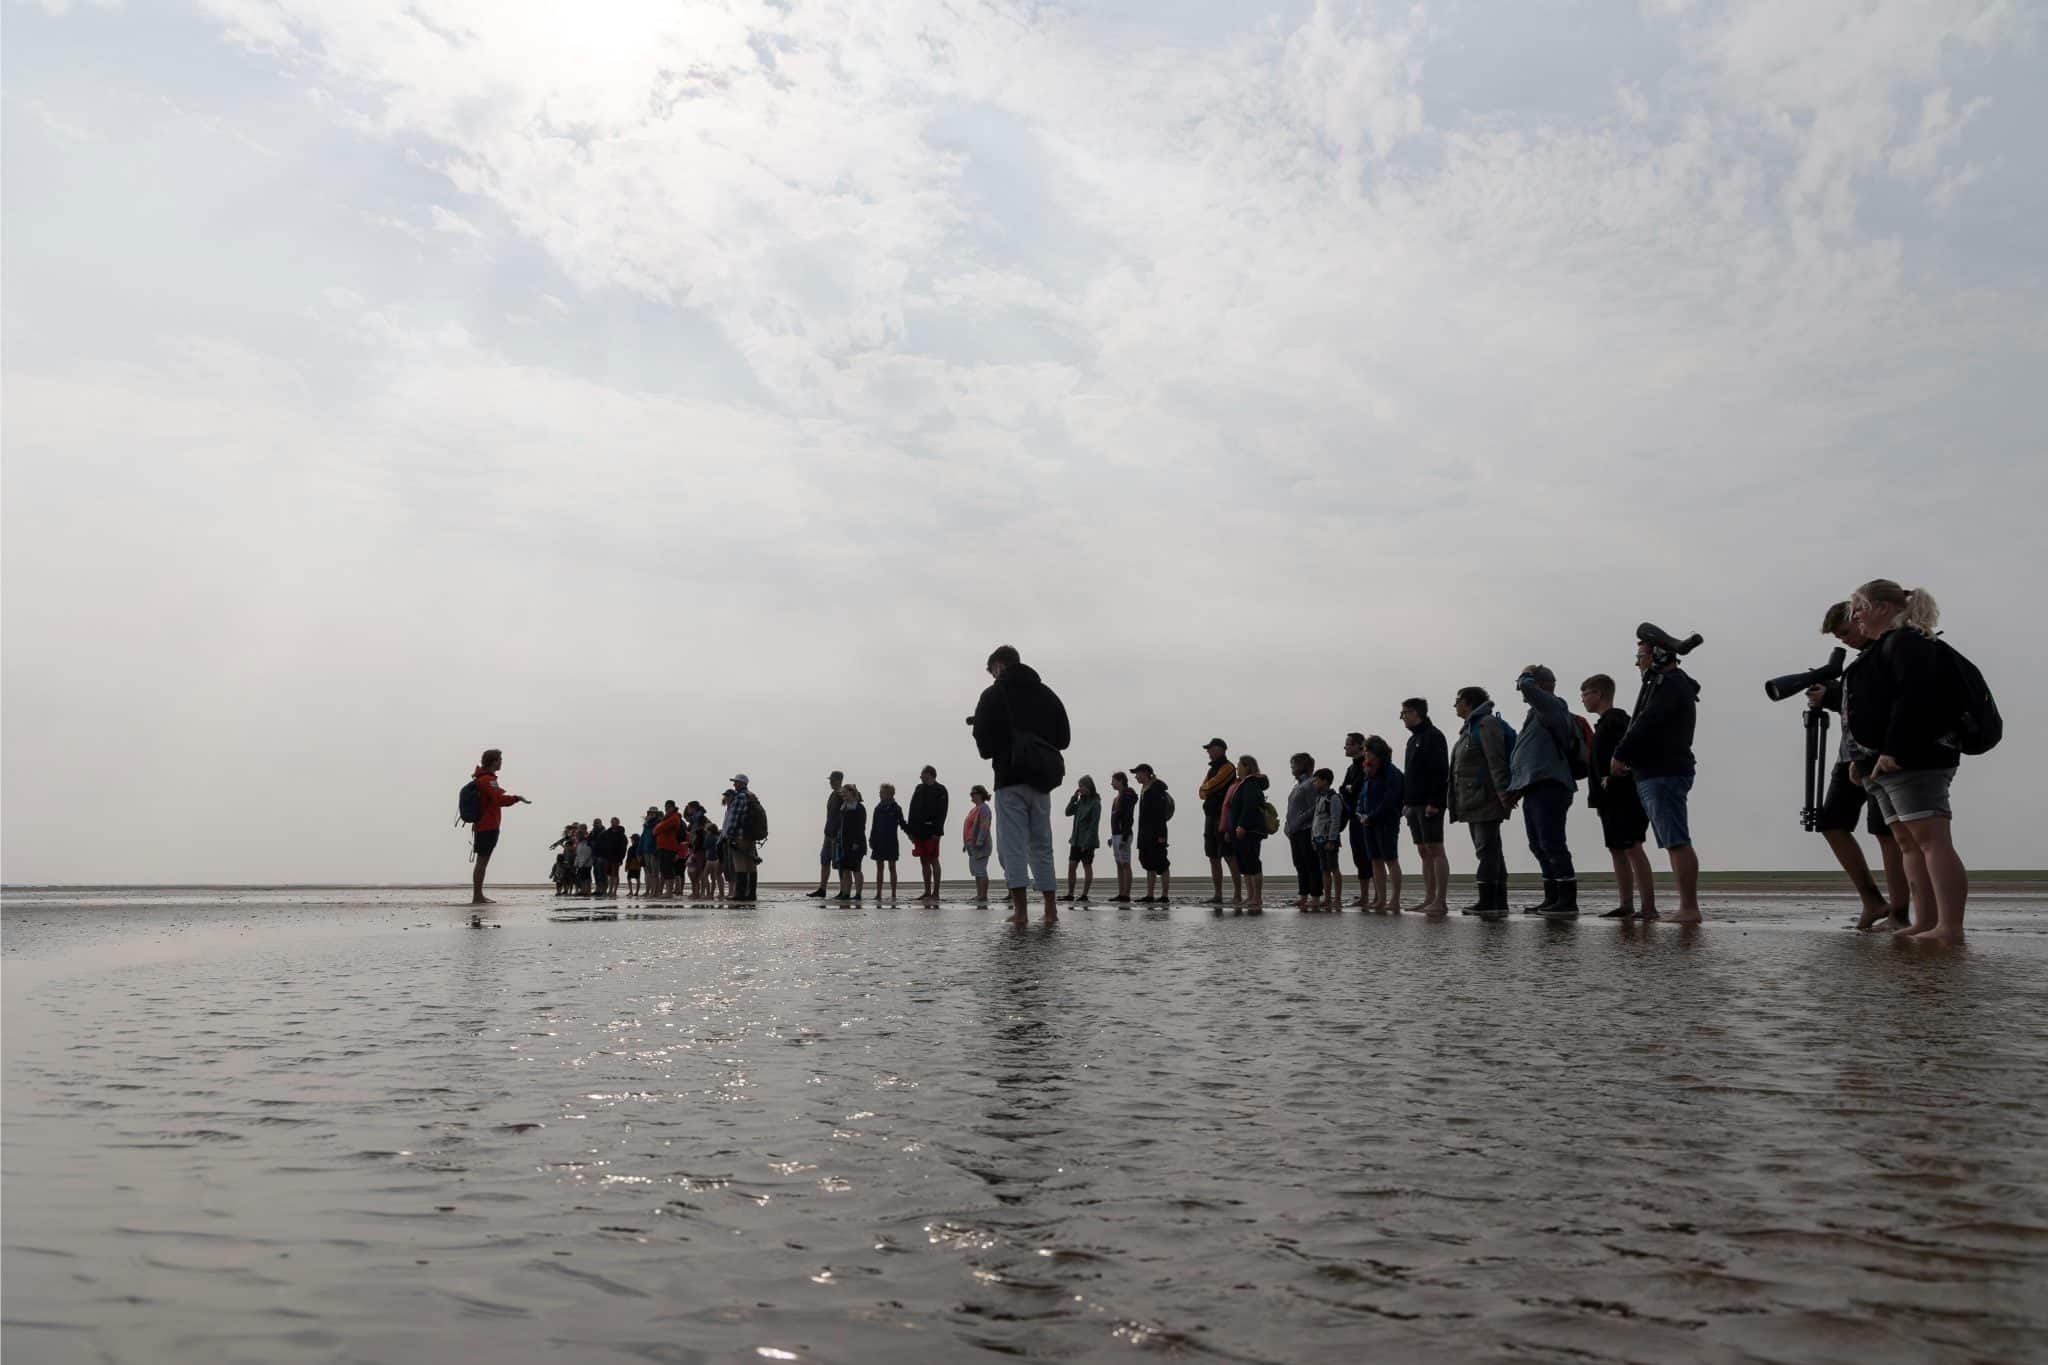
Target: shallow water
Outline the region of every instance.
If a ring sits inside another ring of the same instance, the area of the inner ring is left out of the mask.
[[[1712,897],[1705,930],[1295,914],[1218,918],[1195,906],[1099,908],[1017,932],[966,905],[838,908],[799,900],[615,921],[553,923],[547,896],[514,892],[485,932],[431,891],[8,897],[5,943],[5,1348],[8,1361],[957,1361],[991,1353],[1080,1361],[1156,1352],[1234,1360],[2016,1361],[2042,1349],[2048,1284],[2048,905],[2024,897],[1981,901],[1965,951],[1920,950],[1839,931],[1846,904],[1799,896]]]

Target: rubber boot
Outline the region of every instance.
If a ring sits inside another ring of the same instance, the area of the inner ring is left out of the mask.
[[[1478,882],[1475,887],[1478,899],[1471,905],[1461,910],[1459,914],[1467,916],[1484,916],[1491,907],[1491,884],[1486,882]]]
[[[1579,911],[1577,896],[1577,885],[1575,879],[1557,883],[1558,896],[1554,905],[1543,913],[1546,919],[1553,921],[1569,921],[1578,919]]]
[[[1488,884],[1482,888],[1483,908],[1478,911],[1478,917],[1488,920],[1502,920],[1509,916],[1507,884],[1503,881]]]
[[[1543,881],[1544,894],[1540,904],[1523,907],[1521,913],[1528,915],[1547,914],[1559,899],[1558,883],[1546,877]]]

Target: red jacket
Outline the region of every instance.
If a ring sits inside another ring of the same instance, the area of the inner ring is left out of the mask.
[[[479,766],[473,774],[473,779],[483,798],[483,810],[475,825],[477,831],[491,831],[500,829],[502,809],[516,803],[517,797],[505,793],[499,785],[496,775]]]
[[[656,825],[654,829],[657,849],[673,852],[679,851],[680,845],[678,836],[682,826],[682,818],[679,812],[668,812]]]

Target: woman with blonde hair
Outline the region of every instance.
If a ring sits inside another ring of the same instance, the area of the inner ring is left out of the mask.
[[[1961,943],[1969,874],[1952,844],[1950,790],[1960,754],[1941,739],[1952,727],[1959,705],[1955,682],[1935,636],[1940,608],[1925,588],[1908,590],[1890,579],[1872,579],[1851,596],[1852,620],[1873,644],[1852,663],[1844,681],[1848,710],[1844,721],[1856,743],[1876,757],[1860,760],[1852,770],[1899,843],[1911,892],[1913,924],[1898,931],[1898,937],[1950,944]]]
[[[1245,880],[1250,901],[1244,907],[1249,914],[1262,913],[1263,877],[1261,846],[1268,833],[1265,816],[1266,796],[1270,783],[1255,757],[1240,754],[1237,764],[1238,778],[1223,813],[1229,822],[1238,867]]]

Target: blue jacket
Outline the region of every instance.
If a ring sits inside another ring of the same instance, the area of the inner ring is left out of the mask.
[[[1531,681],[1520,689],[1530,708],[1510,754],[1509,792],[1520,792],[1540,781],[1556,781],[1575,791],[1576,786],[1567,761],[1559,746],[1558,735],[1563,727],[1575,724],[1566,702]]]
[[[1373,827],[1397,827],[1402,816],[1405,782],[1401,770],[1390,762],[1382,762],[1378,776],[1368,776],[1361,798],[1361,816],[1366,824]]]

